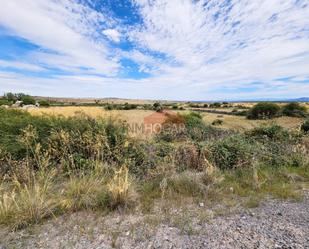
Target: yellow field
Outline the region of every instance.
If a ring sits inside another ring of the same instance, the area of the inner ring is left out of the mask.
[[[137,123],[142,125],[144,117],[149,115],[154,112],[150,110],[114,110],[108,111],[103,108],[99,107],[50,107],[48,108],[35,108],[27,110],[33,115],[38,115],[47,114],[54,115],[73,116],[81,112],[82,112],[94,118],[99,117],[107,118],[111,117],[119,119],[124,120],[130,124]],[[250,129],[266,123],[275,123],[289,129],[294,129],[298,128],[304,119],[298,118],[286,117],[282,117],[271,120],[266,121],[260,120],[249,120],[242,116],[222,115],[215,114],[211,113],[201,113],[205,122],[210,124],[216,119],[222,119],[223,123],[220,127],[227,129],[241,130]]]
[[[220,115],[211,113],[207,113],[203,115],[203,118],[206,123],[212,123],[214,120],[219,119],[223,120],[223,124],[220,127],[227,129],[240,130],[251,129],[255,127],[257,127],[263,124],[269,124],[274,123],[289,129],[298,129],[300,126],[303,120],[302,118],[285,117],[281,117],[270,120],[249,120],[245,117],[241,116],[223,115]]]

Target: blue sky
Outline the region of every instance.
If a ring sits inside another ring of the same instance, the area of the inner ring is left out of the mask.
[[[25,92],[33,95],[67,97],[109,97],[186,100],[243,99],[268,98],[292,98],[309,96],[309,4],[307,0],[229,0],[223,1],[213,0],[41,0],[5,0],[0,3],[0,93],[9,92]]]

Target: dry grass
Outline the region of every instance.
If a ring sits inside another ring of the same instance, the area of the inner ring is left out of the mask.
[[[129,172],[127,167],[123,166],[117,171],[116,171],[114,176],[112,180],[108,183],[107,187],[109,191],[110,197],[111,198],[110,202],[112,206],[112,207],[125,206],[126,206],[131,203],[129,202],[133,199],[134,195],[132,187],[132,181],[129,176]]]
[[[62,115],[66,117],[70,117],[75,115],[79,113],[84,113],[90,116],[95,118],[99,117],[106,118],[112,117],[118,119],[124,120],[129,123],[142,123],[145,117],[153,113],[153,111],[149,110],[106,110],[102,107],[75,107],[69,106],[71,107],[60,107],[38,108],[29,108],[28,111],[33,115],[42,115],[46,114],[53,115]]]
[[[28,110],[31,114],[36,115],[50,114],[51,115],[62,115],[67,117],[76,115],[78,113],[82,112],[94,118],[99,117],[107,118],[112,117],[116,119],[120,119],[125,121],[129,124],[143,124],[144,118],[154,112],[150,110],[114,110],[108,111],[103,108],[99,107],[50,107],[48,108],[33,108]],[[303,120],[302,118],[284,117],[280,117],[269,121],[257,120],[249,120],[242,116],[222,115],[211,113],[202,113],[203,119],[205,122],[210,124],[219,117],[219,119],[223,120],[222,128],[226,129],[241,130],[251,129],[259,126],[266,123],[274,123],[289,129],[295,129],[299,127]]]
[[[203,120],[207,123],[211,124],[214,120],[219,119],[223,120],[223,124],[219,127],[225,128],[223,129],[243,130],[250,129],[261,126],[263,124],[277,124],[285,128],[290,129],[298,129],[303,121],[303,119],[301,118],[287,117],[281,117],[270,120],[264,121],[266,120],[250,120],[245,117],[241,116],[224,115],[220,115],[212,113],[203,113]]]

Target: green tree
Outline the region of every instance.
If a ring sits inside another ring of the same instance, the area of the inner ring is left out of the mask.
[[[40,100],[42,101],[39,101],[40,106],[45,107],[49,107],[50,106],[50,102],[45,100]]]
[[[162,105],[160,104],[162,103],[156,102],[153,104],[153,109],[158,112],[161,112],[163,109]]]
[[[28,95],[23,95],[21,98],[22,103],[23,101],[23,105],[35,105],[36,102],[34,98]]]
[[[4,96],[4,98],[8,100],[7,101],[11,102],[15,102],[17,99],[16,95],[10,92],[6,93]]]
[[[247,118],[252,119],[270,119],[275,117],[279,115],[280,109],[280,108],[277,104],[269,102],[260,102],[252,107],[249,111],[247,117]]]
[[[302,117],[306,116],[307,112],[307,110],[305,106],[303,106],[296,102],[292,102],[284,106],[282,111],[283,115],[295,117]]]

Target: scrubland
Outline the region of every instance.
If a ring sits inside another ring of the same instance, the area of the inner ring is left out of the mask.
[[[143,119],[154,112],[150,110],[106,110],[101,107],[70,106],[68,107],[59,107],[37,108],[31,108],[28,110],[31,114],[36,116],[41,115],[60,115],[66,117],[71,117],[77,115],[75,114],[84,113],[89,116],[95,118],[108,118],[119,119],[128,122],[129,124],[138,123],[143,123]],[[220,127],[224,129],[241,130],[251,129],[259,126],[265,124],[277,124],[285,128],[290,129],[298,129],[303,121],[303,118],[291,117],[278,117],[271,120],[250,120],[243,116],[229,115],[220,115],[213,113],[200,112],[201,115],[206,124],[211,124],[214,120],[219,119],[223,120],[223,124]],[[184,110],[171,110],[175,113],[184,113],[189,112]],[[228,109],[228,111],[232,111],[232,109]]]
[[[73,108],[60,109],[64,115],[50,115],[53,109],[47,114],[44,109],[39,109],[44,115],[34,115],[25,111],[6,109],[0,109],[0,172],[1,176],[0,197],[0,225],[16,230],[64,214],[83,210],[106,213],[122,210],[129,212],[152,213],[157,203],[171,203],[171,207],[183,203],[202,203],[210,206],[219,204],[231,206],[239,203],[247,207],[255,207],[267,196],[283,199],[302,200],[302,190],[308,188],[309,172],[309,135],[298,129],[287,129],[273,123],[258,124],[250,129],[229,129],[211,125],[199,113],[183,112],[166,121],[167,126],[174,123],[183,123],[186,129],[176,130],[165,129],[147,139],[133,137],[128,134],[126,123],[118,115],[119,111],[112,111],[115,116],[98,108],[82,109],[83,112],[65,113]],[[127,117],[139,121],[150,111],[127,111]]]

